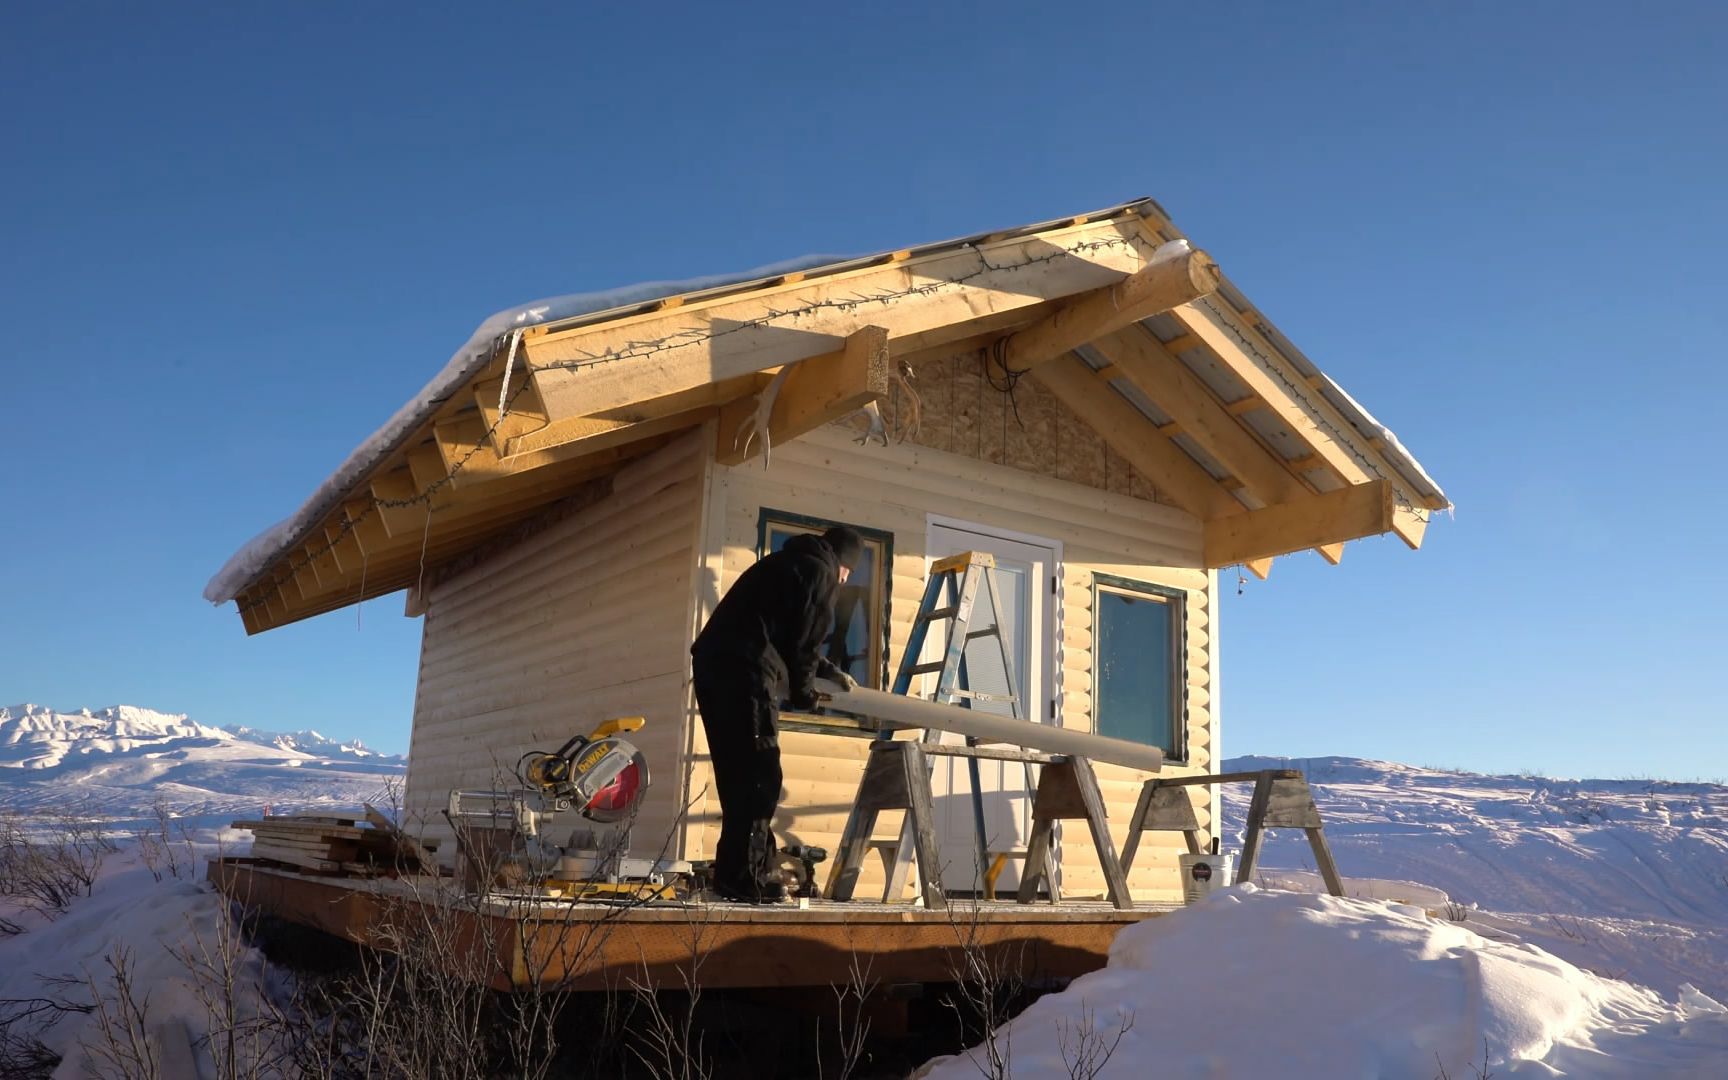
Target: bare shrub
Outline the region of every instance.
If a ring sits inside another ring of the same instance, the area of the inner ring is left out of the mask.
[[[629,1044],[632,1055],[659,1080],[709,1080],[713,1068],[694,1018],[703,993],[701,970],[712,939],[707,909],[692,908],[684,926],[687,959],[678,970],[682,995],[677,1008],[671,1008],[661,989],[649,980],[647,960],[643,958],[643,978],[627,981],[639,1007],[631,1012],[637,1037]]]
[[[1057,1026],[1059,1049],[1070,1080],[1095,1080],[1113,1056],[1126,1034],[1133,1029],[1137,1014],[1132,1010],[1118,1010],[1118,1023],[1112,1036],[1099,1029],[1091,1002],[1082,999],[1078,1023],[1070,1023],[1064,1018],[1058,1019]]]
[[[116,850],[101,822],[70,807],[62,807],[33,825],[12,812],[0,813],[0,894],[14,898],[25,906],[52,917],[64,911],[78,896],[90,894],[106,856]]]
[[[981,903],[974,901],[965,914],[951,900],[945,912],[956,935],[956,946],[947,953],[950,976],[961,1000],[947,1002],[965,1030],[967,1018],[959,1003],[964,1002],[981,1028],[979,1046],[963,1051],[986,1080],[1006,1080],[1011,1074],[1011,1032],[1007,1023],[1027,998],[1025,942],[1019,942],[1012,946],[990,946],[985,942]]]
[[[82,1044],[89,1055],[93,1072],[101,1080],[161,1080],[159,1053],[149,1036],[149,992],[134,986],[133,953],[123,945],[116,945],[104,959],[109,972],[106,989],[96,975],[86,972],[94,1006],[93,1025],[87,1025]],[[88,1034],[94,1026],[94,1039]]]
[[[44,1044],[40,1037],[43,1032],[69,1014],[86,1014],[94,1010],[92,1004],[60,997],[33,997],[20,999],[0,999],[0,1076],[15,1077],[25,1080],[50,1077],[62,1058]]]

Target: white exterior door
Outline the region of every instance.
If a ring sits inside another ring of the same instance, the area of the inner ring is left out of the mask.
[[[986,552],[995,559],[992,580],[999,616],[981,588],[968,626],[972,633],[999,626],[1013,670],[1012,688],[1004,676],[1001,652],[994,637],[975,638],[965,648],[970,690],[1002,696],[1012,689],[1022,718],[1032,722],[1051,722],[1055,690],[1053,670],[1056,611],[1053,581],[1060,554],[1058,543],[943,519],[931,519],[927,539],[928,562],[967,551]],[[982,889],[976,815],[969,759],[934,756],[933,795],[943,862],[943,888],[950,893],[972,893]],[[1031,801],[1025,764],[981,759],[977,761],[986,841],[991,852],[1023,852],[1030,831]],[[999,893],[1019,886],[1021,859],[1012,858],[995,883]],[[925,646],[924,661],[940,659],[944,643],[935,640],[947,623],[936,623]],[[972,701],[971,708],[1009,716],[1012,706],[1002,701]],[[934,675],[925,675],[924,696],[934,692]],[[945,732],[943,742],[964,743],[964,737]]]

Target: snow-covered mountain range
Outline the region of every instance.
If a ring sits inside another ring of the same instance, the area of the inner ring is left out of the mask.
[[[218,817],[257,812],[267,805],[280,811],[329,804],[354,805],[361,801],[388,802],[387,788],[405,775],[405,758],[373,752],[357,741],[334,740],[314,731],[273,733],[240,726],[212,727],[186,717],[127,705],[69,712],[27,704],[0,708],[0,810],[31,812],[74,806],[119,822],[149,816],[158,804],[177,816]]]

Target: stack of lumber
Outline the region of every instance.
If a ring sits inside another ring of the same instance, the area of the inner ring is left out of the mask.
[[[267,815],[260,819],[232,821],[232,827],[251,831],[254,835],[253,858],[303,869],[323,872],[367,875],[416,870],[435,865],[430,851],[407,838],[384,816],[369,805],[365,807],[364,818],[309,814]]]

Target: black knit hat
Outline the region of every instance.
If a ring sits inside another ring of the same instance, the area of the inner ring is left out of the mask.
[[[848,569],[855,569],[861,560],[864,552],[864,543],[862,535],[855,529],[848,526],[839,525],[829,528],[822,536],[823,541],[836,553],[840,565]]]

